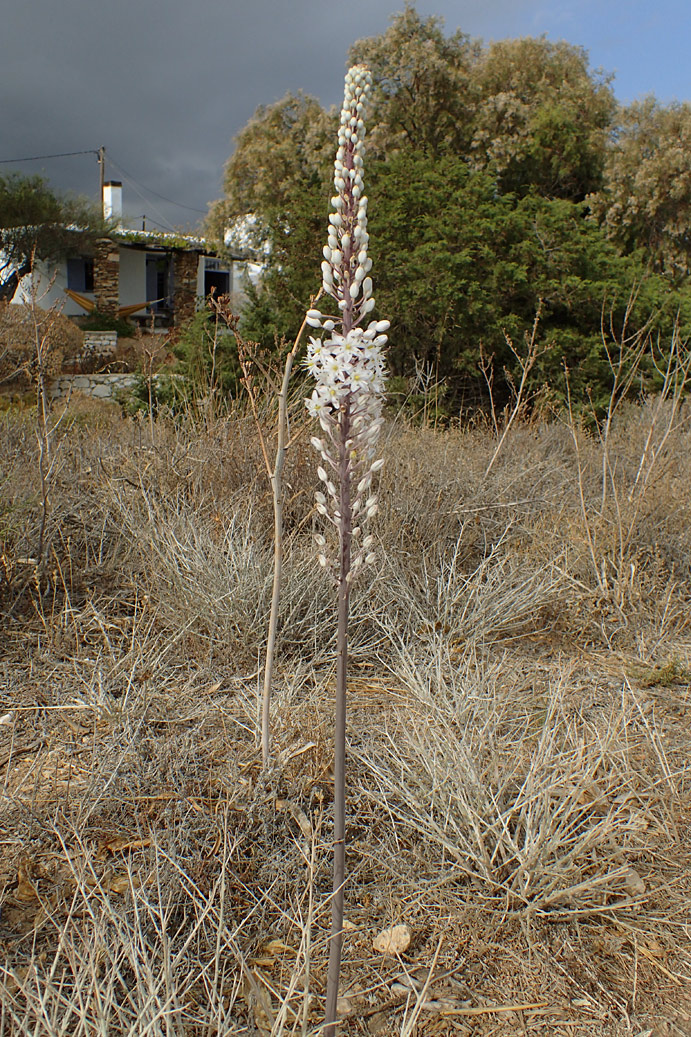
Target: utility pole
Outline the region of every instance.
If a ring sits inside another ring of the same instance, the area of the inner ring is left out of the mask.
[[[106,150],[105,146],[101,146],[98,150],[98,160],[100,171],[100,204],[103,218],[105,218],[104,203],[105,164],[105,154]]]

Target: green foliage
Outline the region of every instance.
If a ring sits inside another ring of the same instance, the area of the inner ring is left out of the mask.
[[[124,414],[150,413],[155,417],[163,410],[173,416],[211,414],[224,407],[239,391],[241,371],[238,361],[235,337],[213,313],[207,309],[199,311],[182,326],[171,349],[177,361],[173,370],[139,373],[132,387],[117,395]]]
[[[590,199],[593,210],[604,224],[611,239],[626,251],[644,247],[647,259],[654,268],[679,281],[688,277],[691,270],[691,235],[689,228],[691,217],[691,103],[662,105],[650,97],[621,110],[618,128],[607,151],[605,183],[601,191]]]
[[[245,229],[250,245],[262,250],[267,242],[274,247],[280,247],[280,234],[296,227],[288,221],[299,194],[305,186],[327,191],[337,121],[334,116],[325,112],[317,100],[302,94],[289,95],[271,106],[260,106],[248,124],[236,139],[234,151],[226,166],[224,182],[225,197],[213,207],[206,230],[214,240],[219,251],[223,251],[226,228],[238,217],[255,214],[255,223]]]
[[[494,182],[487,172],[471,172],[463,159],[411,153],[370,168],[371,246],[380,312],[395,314],[394,341],[390,362],[396,374],[407,374],[417,366],[433,366],[436,377],[445,379],[459,390],[468,380],[477,382],[479,349],[494,356],[499,377],[504,367],[515,376],[517,363],[506,341],[506,334],[519,345],[542,300],[540,339],[548,348],[538,365],[542,378],[554,387],[561,384],[564,361],[573,371],[572,382],[580,391],[607,378],[601,346],[601,314],[605,299],[615,322],[622,320],[632,284],[643,276],[637,257],[621,257],[598,226],[588,218],[585,205],[533,194],[523,197],[498,193]],[[644,324],[661,286],[648,279],[630,316]]]
[[[496,173],[502,192],[535,193],[548,197],[580,201],[602,184],[605,144],[617,107],[608,80],[590,70],[587,54],[582,48],[563,42],[553,43],[542,37],[506,40],[492,43],[480,53],[474,72],[477,103],[473,121],[473,138],[470,151],[474,164]]]
[[[173,416],[186,413],[190,403],[188,389],[183,379],[177,379],[168,372],[161,372],[150,376],[138,373],[132,385],[115,393],[115,397],[124,415],[133,416],[150,414],[155,418],[164,412]]]
[[[498,404],[507,398],[518,364],[506,337],[519,349],[540,305],[540,356],[531,373],[558,396],[564,389],[563,366],[568,365],[572,394],[596,404],[608,396],[612,376],[605,350],[626,320],[627,335],[644,328],[668,338],[677,312],[691,331],[688,220],[691,192],[689,105],[661,108],[652,101],[619,113],[608,78],[590,69],[586,52],[581,47],[531,38],[484,44],[459,33],[446,37],[440,18],[422,18],[410,3],[383,34],[354,44],[349,61],[369,64],[375,85],[368,123],[366,175],[375,291],[379,312],[392,320],[390,363],[396,376],[409,381],[422,369],[445,386],[450,400],[477,399],[486,391],[477,361],[493,354]],[[317,288],[331,185],[334,117],[302,94],[259,110],[241,135],[226,170],[226,198],[216,206],[216,228],[245,212],[254,216],[250,235],[265,261],[261,284],[251,288],[242,321],[243,334],[270,349],[283,338],[292,339]]]
[[[605,143],[617,107],[608,80],[590,70],[586,51],[565,42],[553,43],[543,37],[500,41],[485,46],[459,32],[446,38],[441,18],[422,19],[410,3],[383,35],[359,41],[350,51],[350,62],[361,61],[373,70],[374,91],[368,145],[370,157],[391,157],[402,149],[465,156],[474,169],[488,169],[504,192],[535,193],[578,201],[601,186]]]
[[[115,331],[122,338],[133,338],[135,335],[135,329],[130,322],[122,318],[118,318],[95,309],[85,316],[78,319],[79,326],[84,330],[97,331]]]
[[[476,89],[473,73],[481,48],[460,31],[448,39],[444,33],[442,20],[433,16],[423,20],[409,2],[404,12],[394,18],[391,27],[382,35],[357,41],[349,52],[349,64],[365,63],[372,71],[373,89],[371,110],[368,114],[368,154],[372,157],[392,156],[400,149],[425,150],[439,155],[445,151],[466,152],[470,146],[473,132],[472,117],[476,102]]]
[[[237,394],[241,372],[239,367],[235,337],[226,328],[209,310],[199,310],[181,329],[172,350],[177,360],[175,373],[183,377],[185,384],[185,393],[192,399],[226,399]]]
[[[304,318],[305,310],[320,288],[320,268],[329,204],[329,189],[313,184],[304,184],[285,197],[283,210],[274,217],[270,239],[271,249],[264,276],[258,286],[249,285],[247,292],[248,305],[242,315],[241,328],[244,337],[270,349],[283,339],[293,340]]]
[[[55,194],[41,177],[16,175],[0,175],[0,280],[0,299],[11,299],[21,278],[31,272],[34,260],[52,261],[74,254],[87,254],[98,236],[106,231],[103,220],[90,204],[80,199],[65,199]]]

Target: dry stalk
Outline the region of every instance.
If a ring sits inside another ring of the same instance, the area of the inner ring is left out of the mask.
[[[251,351],[238,332],[238,322],[228,307],[228,300],[224,298],[216,300],[212,297],[211,304],[216,314],[224,319],[234,335],[243,372],[243,384],[248,395],[272,492],[274,521],[273,550],[273,573],[271,605],[268,627],[261,710],[261,743],[263,766],[268,767],[271,756],[271,706],[276,649],[276,641],[280,608],[284,551],[283,509],[284,503],[283,473],[289,432],[288,411],[288,392],[294,361],[301,347],[303,335],[307,326],[307,318],[304,319],[292,346],[286,357],[281,384],[277,393],[278,411],[276,434],[276,449],[272,466],[269,460],[269,454],[263,428],[259,416],[258,403],[251,362]],[[321,296],[321,290],[311,304]]]
[[[529,376],[538,358],[545,353],[548,347],[538,347],[537,336],[543,301],[539,298],[533,325],[530,333],[526,332],[525,338],[526,348],[524,353],[517,350],[508,334],[504,333],[505,340],[520,367],[521,375],[517,388],[512,378],[506,373],[513,394],[513,404],[502,433],[485,471],[485,478],[487,478],[503,448],[510,431],[516,420],[525,408],[527,401],[527,385]],[[493,423],[496,431],[498,431],[495,409],[492,397],[492,385],[491,362],[482,356],[480,364],[490,395]]]

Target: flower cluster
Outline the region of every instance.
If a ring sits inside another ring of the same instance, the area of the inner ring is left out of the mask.
[[[370,493],[373,475],[384,463],[375,459],[375,447],[383,422],[381,411],[385,372],[383,351],[390,322],[371,320],[365,330],[361,324],[374,307],[371,273],[372,261],[368,258],[367,198],[364,192],[363,166],[365,128],[363,116],[366,100],[371,88],[371,74],[364,66],[355,66],[347,72],[334,173],[335,188],[322,267],[323,291],[336,301],[338,313],[332,316],[314,308],[307,312],[307,324],[326,333],[323,339],[311,337],[305,364],[317,383],[307,406],[311,415],[319,421],[326,438],[313,438],[312,442],[324,461],[318,472],[325,489],[316,494],[317,510],[335,525],[342,537],[349,530],[356,544],[350,561],[350,579],[362,564],[373,561],[371,535],[359,542],[362,524],[376,513],[376,498]],[[317,536],[320,563],[327,566],[324,536]],[[347,491],[344,497],[342,482],[346,481]],[[349,514],[342,514],[344,500]]]

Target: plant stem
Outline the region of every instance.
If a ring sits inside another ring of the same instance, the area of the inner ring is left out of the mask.
[[[278,398],[277,444],[273,470],[270,466],[253,395],[250,391],[250,398],[271,483],[274,515],[274,556],[272,598],[267,637],[267,644],[262,701],[261,730],[262,764],[265,768],[269,762],[271,737],[270,714],[274,665],[282,580],[283,550],[283,493],[282,476],[285,460],[288,425],[288,390],[294,361],[299,349],[307,325],[304,319],[293,345],[286,358],[282,383]]]
[[[277,446],[273,471],[270,476],[273,496],[274,524],[274,557],[272,599],[268,630],[262,702],[261,732],[262,760],[264,767],[268,764],[270,757],[270,713],[274,664],[282,579],[283,549],[283,496],[282,475],[285,459],[285,449],[287,425],[287,393],[293,363],[305,325],[304,323],[286,360],[282,385],[278,398],[279,409],[278,413]]]
[[[350,436],[350,406],[346,403],[341,415],[339,449],[340,503],[341,515],[339,553],[337,656],[334,750],[334,840],[332,922],[327,980],[325,1037],[334,1037],[337,1018],[337,1004],[342,952],[345,870],[345,768],[346,746],[346,709],[349,605],[350,585],[349,581],[352,525],[348,455],[346,443]]]

